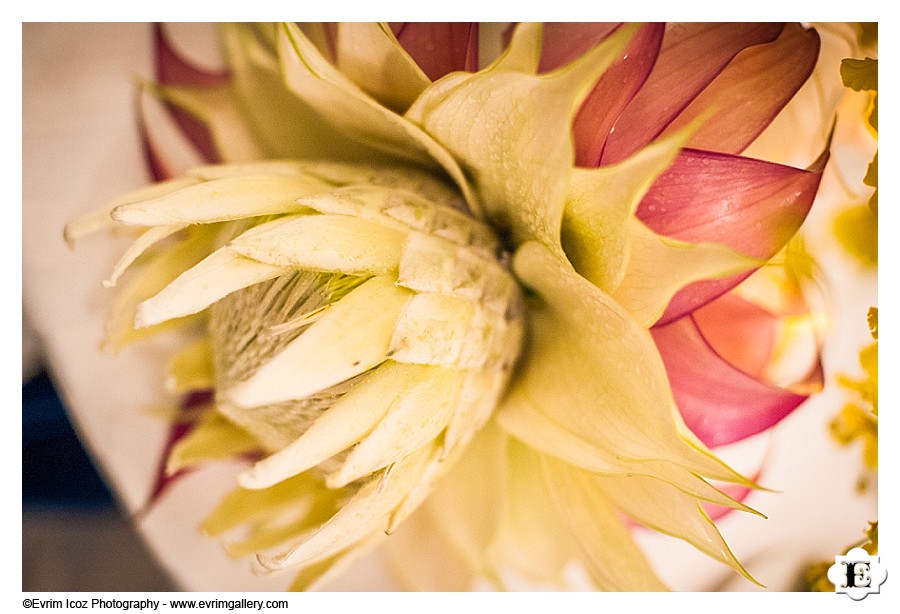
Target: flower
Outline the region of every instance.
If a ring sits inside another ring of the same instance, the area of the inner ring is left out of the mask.
[[[163,100],[199,118],[209,131],[193,139],[227,163],[201,167],[118,201],[102,213],[71,224],[70,238],[106,224],[136,228],[142,233],[112,272],[109,286],[143,260],[118,300],[107,333],[116,346],[169,325],[199,329],[202,338],[173,362],[173,382],[215,388],[214,408],[172,449],[169,470],[236,452],[262,455],[204,526],[211,534],[250,526],[233,551],[268,551],[259,558],[267,568],[303,567],[294,587],[303,588],[354,557],[408,520],[414,528],[429,513],[458,533],[463,568],[502,584],[509,571],[558,582],[566,561],[579,557],[601,589],[663,589],[632,538],[621,512],[651,528],[680,537],[750,578],[697,502],[753,511],[709,484],[711,479],[753,487],[708,450],[682,420],[695,401],[706,418],[707,395],[680,396],[676,384],[696,385],[698,373],[678,376],[664,359],[694,336],[708,353],[696,315],[776,254],[798,228],[813,199],[823,162],[804,171],[740,156],[811,72],[819,42],[814,32],[795,26],[588,26],[573,40],[571,26],[520,25],[501,56],[479,72],[449,72],[450,68],[471,68],[474,36],[452,37],[456,27],[434,28],[454,41],[446,63],[420,67],[422,25],[394,29],[374,24],[287,26],[225,26],[223,36],[232,72],[230,79],[211,79],[210,89],[147,85]],[[775,389],[774,406],[763,406],[748,430],[764,430],[805,396]],[[159,144],[147,138],[157,174],[167,175]],[[767,87],[748,109],[726,103]],[[470,506],[497,497],[492,516]],[[484,499],[465,501],[474,488]]]

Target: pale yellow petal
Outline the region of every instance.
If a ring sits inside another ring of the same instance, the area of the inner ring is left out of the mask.
[[[411,295],[409,291],[396,286],[389,277],[375,277],[356,288],[329,308],[321,317],[248,379],[224,392],[232,402],[244,407],[251,407],[304,397],[349,379],[378,365],[389,357],[390,343],[399,316]]]

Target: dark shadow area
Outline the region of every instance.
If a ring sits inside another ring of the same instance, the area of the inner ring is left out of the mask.
[[[22,408],[23,430],[22,465],[22,577],[22,591],[146,591],[173,591],[177,589],[146,548],[134,527],[117,507],[111,494],[95,470],[69,422],[64,408],[47,373],[40,373],[23,386]]]

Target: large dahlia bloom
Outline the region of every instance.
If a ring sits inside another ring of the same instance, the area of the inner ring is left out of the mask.
[[[106,283],[118,289],[106,341],[115,348],[172,327],[192,339],[170,364],[172,390],[194,392],[167,459],[166,477],[208,460],[244,456],[252,463],[203,526],[211,535],[227,534],[233,554],[255,553],[265,568],[299,570],[293,588],[305,588],[383,541],[412,587],[465,588],[479,577],[501,588],[517,577],[563,585],[567,564],[577,560],[600,590],[664,589],[632,537],[634,523],[681,538],[752,580],[722,539],[704,504],[753,512],[717,485],[755,486],[716,457],[709,449],[768,429],[800,404],[821,380],[817,363],[781,382],[775,359],[784,356],[793,331],[777,316],[797,312],[797,301],[755,302],[735,288],[782,250],[801,225],[815,196],[826,156],[806,170],[742,156],[809,77],[818,57],[818,34],[797,25],[767,24],[523,24],[512,30],[500,55],[479,70],[478,29],[474,24],[223,25],[228,74],[204,73],[177,58],[159,29],[157,81],[143,88],[165,103],[203,164],[180,170],[149,116],[144,116],[147,153],[159,182],[67,227],[69,239],[106,226],[138,234]]]

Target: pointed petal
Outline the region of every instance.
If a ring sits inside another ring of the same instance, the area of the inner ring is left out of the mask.
[[[471,192],[468,180],[456,160],[430,136],[413,123],[382,106],[366,94],[328,62],[297,27],[287,23],[278,32],[278,43],[284,80],[293,92],[339,130],[344,130],[349,137],[365,145],[404,160],[415,162],[433,168],[436,161],[458,185],[474,215],[480,215],[480,209]]]
[[[698,501],[662,481],[641,476],[619,477],[606,477],[596,476],[591,480],[617,508],[647,528],[684,540],[712,558],[729,566],[755,584],[759,584],[738,561],[715,526]]]
[[[225,392],[230,400],[240,406],[251,407],[304,397],[346,380],[379,364],[388,358],[391,340],[399,316],[411,296],[410,291],[397,287],[388,277],[374,277],[355,289],[328,308],[327,312],[248,379]]]
[[[168,225],[152,227],[145,232],[133,243],[129,247],[120,259],[116,264],[109,278],[102,283],[106,287],[110,287],[114,286],[119,278],[137,258],[138,258],[148,249],[158,242],[170,236],[183,229],[184,225]]]
[[[710,477],[737,482],[744,481],[701,446],[685,439],[662,363],[649,334],[612,299],[578,275],[567,263],[533,241],[520,248],[514,257],[513,268],[521,280],[540,295],[545,303],[532,305],[530,324],[532,344],[513,384],[513,391],[519,390],[540,410],[568,429],[600,448],[632,461],[663,460]]]
[[[576,270],[587,279],[606,292],[611,293],[619,286],[625,274],[631,248],[631,220],[641,200],[657,177],[668,167],[695,127],[691,127],[679,134],[650,145],[622,163],[597,169],[574,169],[571,174],[562,227],[562,243],[566,253]]]
[[[277,515],[280,510],[295,508],[304,508],[308,510],[312,501],[317,498],[326,500],[323,494],[332,493],[331,500],[333,511],[337,493],[325,489],[322,480],[310,474],[301,474],[291,479],[263,490],[247,490],[239,487],[226,495],[212,513],[203,521],[201,528],[207,535],[214,536],[221,535],[244,524],[263,522],[267,516]]]
[[[653,335],[665,363],[676,401],[687,425],[706,445],[713,446],[727,444],[760,432],[776,424],[805,400],[806,396],[797,394],[762,383],[721,359],[706,342],[693,318],[687,317],[666,326],[654,328]]]
[[[754,269],[763,263],[759,260],[740,254],[719,243],[689,243],[675,240],[656,234],[637,220],[632,220],[629,229],[631,254],[621,283],[611,296],[634,316],[637,321],[646,328],[652,326],[662,315],[673,296],[690,283],[701,280],[716,279]]]
[[[544,475],[556,507],[582,551],[591,576],[601,590],[612,591],[663,591],[667,589],[657,576],[604,493],[593,484],[591,474],[545,456],[543,465]]]
[[[155,199],[136,202],[119,206],[112,213],[113,219],[127,224],[144,225],[161,225],[207,223],[240,219],[247,217],[296,212],[304,208],[295,202],[299,198],[327,190],[330,186],[317,179],[305,176],[292,177],[274,176],[240,176],[211,181],[191,186]]]
[[[161,292],[185,271],[198,263],[204,253],[208,253],[211,248],[212,233],[200,231],[193,231],[182,241],[169,249],[162,251],[146,264],[136,276],[118,290],[106,327],[106,335],[104,344],[113,348],[119,348],[139,338],[157,333],[168,323],[139,330],[135,328],[136,313],[140,304]],[[180,326],[190,324],[185,320],[171,321],[171,326]]]
[[[605,165],[621,161],[656,139],[663,131],[725,68],[733,58],[745,48],[774,40],[782,30],[782,24],[680,23],[667,26],[658,58],[647,80],[619,117],[602,153],[601,164]]]
[[[249,258],[277,266],[354,275],[383,275],[397,271],[406,235],[400,231],[362,219],[350,216],[326,215],[301,215],[278,219],[274,223],[256,227],[229,242],[229,248]]]
[[[209,460],[221,460],[234,458],[245,453],[259,451],[259,443],[245,431],[241,429],[216,412],[209,412],[187,436],[176,443],[168,457],[166,468],[166,474],[171,475],[181,470]]]
[[[661,175],[639,206],[637,216],[654,232],[688,242],[720,242],[737,252],[764,260],[772,258],[796,232],[806,217],[816,193],[826,157],[821,158],[811,170],[803,170],[735,156],[687,149],[682,151],[670,168]],[[745,279],[746,275],[692,284],[677,294],[660,320],[660,325],[670,322],[715,298]]]
[[[371,480],[364,486],[327,522],[310,537],[288,551],[271,556],[259,556],[260,563],[267,569],[276,570],[296,565],[311,564],[326,558],[386,528],[389,515],[403,500],[416,485],[430,463],[434,461],[438,453],[436,447],[432,446],[415,453],[395,465],[380,479]]]
[[[461,22],[407,22],[391,24],[391,28],[398,41],[430,80],[435,81],[450,72],[459,71],[475,72],[478,68],[478,36],[479,28],[477,23]]]
[[[457,405],[464,373],[451,369],[439,367],[431,367],[416,384],[407,389],[393,404],[378,424],[351,452],[338,471],[327,479],[330,487],[338,488],[400,460],[435,439],[445,427]]]
[[[599,164],[604,145],[622,111],[640,89],[654,65],[663,38],[664,24],[655,23],[642,25],[628,45],[623,57],[612,65],[600,79],[579,110],[573,125],[573,132],[576,151],[575,164],[582,167],[595,167]],[[545,25],[544,43],[540,68],[541,72],[554,69],[578,57],[588,49],[607,37],[621,25],[616,23],[551,23]]]
[[[558,250],[568,172],[572,164],[570,125],[578,106],[601,74],[622,52],[634,29],[626,27],[571,64],[547,75],[535,76],[540,49],[540,29],[530,24],[523,24],[517,29],[507,53],[488,69],[472,76],[435,100],[429,100],[428,90],[419,101],[418,117],[422,126],[468,167],[480,169],[476,179],[479,194],[489,216],[510,227],[516,241],[536,238]]]
[[[338,23],[337,54],[337,65],[340,71],[364,91],[385,106],[399,113],[403,113],[421,93],[430,85],[431,81],[397,40],[387,24],[359,22]]]
[[[270,24],[260,27],[249,24],[221,24],[221,29],[224,48],[232,74],[231,88],[233,104],[239,111],[242,122],[264,155],[255,157],[311,159],[315,158],[338,159],[358,159],[370,157],[371,151],[339,133],[309,105],[292,93],[283,79],[275,42],[275,26]],[[222,136],[229,134],[223,129]]]
[[[201,311],[220,299],[235,291],[290,272],[290,269],[260,262],[244,257],[227,247],[223,247],[210,254],[199,263],[185,271],[157,294],[138,305],[135,315],[134,324],[136,328],[142,328]]]
[[[239,482],[245,488],[255,489],[264,488],[311,468],[355,444],[371,432],[400,396],[422,378],[432,367],[400,364],[392,361],[386,361],[324,411],[302,435],[288,446],[260,461],[239,476]]]
[[[76,240],[92,233],[117,226],[110,214],[118,207],[125,204],[155,199],[192,185],[198,183],[197,179],[190,177],[180,177],[180,178],[159,182],[140,188],[114,200],[103,207],[77,218],[66,225],[64,231],[64,238],[69,245],[73,246]]]

